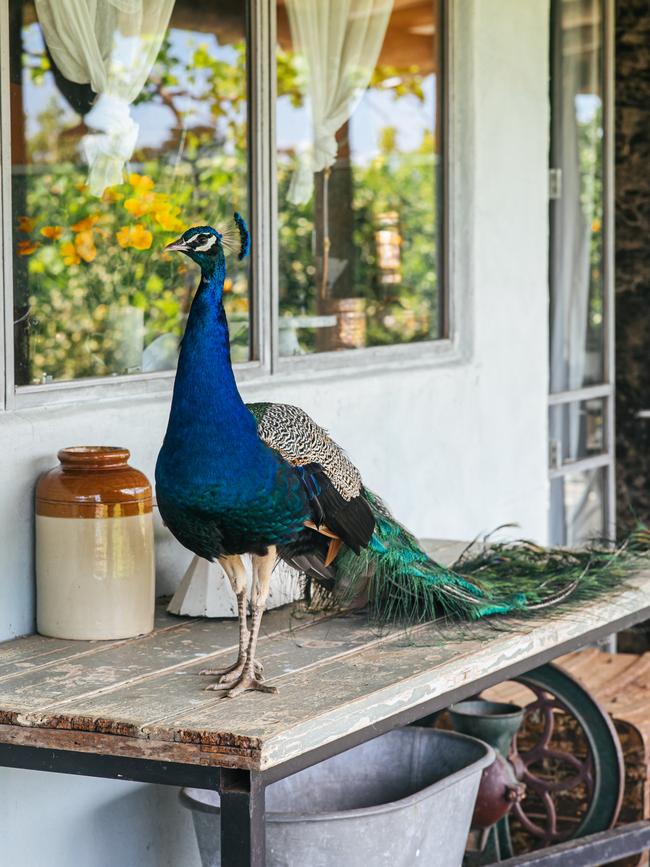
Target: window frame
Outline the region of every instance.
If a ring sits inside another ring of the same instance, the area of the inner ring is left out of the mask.
[[[555,465],[554,456],[554,444],[549,439],[548,482],[583,472],[602,469],[605,473],[604,492],[604,520],[603,535],[610,540],[616,539],[615,367],[615,275],[614,271],[615,251],[614,245],[615,133],[615,0],[600,0],[602,19],[600,28],[602,41],[602,78],[603,137],[602,141],[603,163],[603,251],[602,258],[603,280],[603,374],[600,382],[573,389],[549,392],[547,399],[547,408],[593,399],[603,399],[603,453]],[[549,231],[553,215],[553,200],[549,198]],[[551,4],[549,20],[557,13],[557,5]],[[549,504],[549,532],[552,532],[551,502]],[[555,251],[549,244],[549,264]],[[551,67],[550,86],[552,99],[553,71]],[[563,544],[561,540],[551,538],[551,544]],[[551,98],[551,122],[553,122]]]
[[[415,343],[316,353],[303,356],[280,357],[278,344],[279,304],[278,239],[278,212],[275,121],[276,105],[276,0],[247,0],[248,78],[248,146],[250,157],[249,194],[249,220],[254,241],[250,262],[251,298],[251,360],[233,366],[239,384],[277,383],[332,376],[348,377],[390,370],[456,364],[463,356],[458,338],[457,315],[463,300],[452,293],[453,253],[452,172],[453,132],[449,109],[452,98],[452,0],[440,0],[440,71],[437,84],[441,137],[441,190],[439,203],[441,252],[439,278],[442,337]],[[14,375],[12,231],[11,210],[11,130],[9,64],[9,1],[0,0],[0,251],[4,329],[0,327],[0,358],[4,363],[4,386],[0,395],[0,409],[15,410],[73,402],[170,395],[176,370],[120,375],[19,386],[15,386]]]

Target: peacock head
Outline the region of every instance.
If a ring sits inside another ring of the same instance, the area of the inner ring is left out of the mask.
[[[245,222],[238,212],[234,214],[235,229],[230,229],[220,232],[209,226],[194,227],[187,230],[175,241],[165,247],[166,252],[177,251],[185,253],[204,270],[210,270],[224,254],[224,250],[237,252],[239,260],[243,259],[248,254],[250,247],[250,236]]]

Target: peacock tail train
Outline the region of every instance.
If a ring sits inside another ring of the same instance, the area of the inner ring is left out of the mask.
[[[590,599],[603,591],[620,587],[622,580],[646,557],[650,547],[650,531],[641,527],[617,547],[595,545],[577,550],[542,547],[530,542],[504,543],[486,542],[469,546],[451,568],[441,566],[429,557],[412,534],[396,521],[379,497],[365,488],[364,495],[372,510],[375,520],[375,531],[368,547],[357,554],[345,547],[336,559],[338,598],[343,604],[363,590],[367,593],[372,619],[380,623],[397,622],[411,624],[443,617],[453,620],[476,620],[495,615],[513,615],[521,617],[569,600],[573,603]]]

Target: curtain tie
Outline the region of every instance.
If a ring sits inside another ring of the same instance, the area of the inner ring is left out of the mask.
[[[82,140],[83,152],[89,167],[88,186],[92,195],[101,196],[106,187],[123,183],[124,164],[131,158],[135,147],[140,126],[132,118],[128,101],[122,97],[114,94],[102,93],[97,99],[93,107],[85,119],[87,125],[100,132],[86,134]]]

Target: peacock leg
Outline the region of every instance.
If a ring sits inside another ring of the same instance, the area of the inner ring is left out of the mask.
[[[277,559],[277,552],[275,546],[271,546],[265,556],[252,555],[253,573],[252,613],[250,637],[247,650],[246,660],[240,676],[226,694],[230,697],[234,697],[248,690],[256,690],[268,693],[277,693],[277,688],[264,684],[256,669],[256,661],[255,656],[259,631],[263,614],[268,596],[271,576]]]
[[[248,643],[250,637],[246,622],[247,616],[247,573],[240,555],[219,558],[220,564],[226,573],[237,598],[238,610],[239,640],[237,661],[231,666],[225,669],[202,669],[198,674],[218,677],[217,683],[208,687],[208,689],[214,689],[225,688],[235,682],[242,673],[246,659]],[[262,669],[260,665],[256,670],[256,674],[260,677],[262,676]]]

